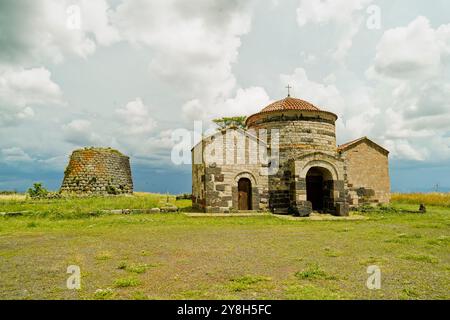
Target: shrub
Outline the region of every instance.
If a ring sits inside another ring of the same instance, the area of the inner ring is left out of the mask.
[[[37,223],[33,221],[34,222],[31,222],[27,223],[27,227],[29,228],[33,228],[37,227]]]
[[[176,196],[176,200],[190,200],[192,199],[192,195],[191,194],[183,193],[185,194],[181,194]]]
[[[230,128],[232,129],[237,128],[244,129],[245,127],[245,121],[246,117],[244,116],[236,116],[234,117],[225,117],[217,119],[214,119],[213,122],[219,127],[219,131],[221,129],[226,129]]]
[[[299,279],[319,279],[334,280],[337,278],[336,277],[328,275],[327,273],[320,268],[318,264],[311,264],[306,270],[300,271],[295,273],[295,276]]]
[[[255,286],[260,283],[263,282],[271,281],[271,278],[263,276],[257,276],[247,275],[240,277],[231,279],[230,282],[231,282],[229,286],[231,290],[231,291],[238,292],[250,289],[255,289]]]
[[[149,270],[150,266],[151,265],[145,264],[137,264],[139,265],[134,265],[128,266],[127,265],[126,270],[133,273],[139,273],[137,274],[145,273],[148,268]]]
[[[97,289],[94,294],[94,298],[100,300],[113,298],[115,295],[114,291],[110,288],[105,288],[107,289]]]
[[[0,193],[0,195],[13,195],[17,194],[17,191],[15,190],[1,190]]]
[[[33,198],[41,198],[45,197],[49,193],[47,189],[45,189],[42,185],[42,183],[34,183],[33,186],[33,188],[29,188],[27,192],[30,197]]]
[[[107,193],[111,195],[115,195],[119,194],[119,191],[114,186],[108,185],[106,188]]]

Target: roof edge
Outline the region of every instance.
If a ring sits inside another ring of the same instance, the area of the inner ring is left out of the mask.
[[[348,150],[352,148],[365,141],[369,142],[368,143],[373,145],[380,149],[382,152],[383,153],[388,154],[391,152],[377,143],[370,139],[366,136],[363,137],[359,138],[343,144],[339,146],[338,146],[337,150],[340,152],[343,152]]]
[[[257,116],[262,116],[267,115],[273,113],[284,113],[288,112],[311,113],[325,114],[333,116],[336,118],[335,121],[340,118],[334,113],[329,111],[321,110],[303,110],[289,109],[287,110],[280,110],[262,111],[251,115],[247,117],[245,121],[245,125],[248,126],[249,120]]]
[[[219,130],[216,132],[208,135],[202,136],[201,140],[191,147],[191,153],[194,148],[195,148],[206,139],[210,138],[219,134],[226,135],[226,131],[230,129],[225,129],[223,130]],[[267,145],[267,142],[264,141],[255,135],[251,134],[248,129],[236,128],[238,129],[231,129],[237,131],[242,134],[249,137],[266,145]]]

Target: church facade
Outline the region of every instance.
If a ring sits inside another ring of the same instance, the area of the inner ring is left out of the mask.
[[[322,110],[305,100],[293,98],[289,96],[284,99],[273,103],[247,118],[243,129],[223,130],[202,139],[192,150],[192,193],[193,207],[200,211],[205,212],[269,211],[278,214],[291,214],[299,216],[308,216],[314,211],[342,216],[348,215],[349,209],[367,203],[388,203],[390,199],[390,184],[388,164],[388,151],[365,136],[337,147],[335,125],[337,114]]]

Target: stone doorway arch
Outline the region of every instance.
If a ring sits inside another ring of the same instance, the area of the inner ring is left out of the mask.
[[[317,166],[313,166],[307,171],[306,176],[306,191],[307,201],[311,202],[312,206],[312,210],[320,212],[325,212],[330,209],[330,205],[333,206],[334,200],[333,180],[333,176],[331,172],[327,169],[323,167]]]

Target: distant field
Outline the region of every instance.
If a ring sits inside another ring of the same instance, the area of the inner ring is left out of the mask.
[[[134,209],[160,206],[168,200],[166,195],[140,194],[135,196],[60,200],[30,200],[0,197],[0,212],[29,210],[24,216],[0,217],[0,299],[450,299],[450,211],[443,196],[437,206],[425,201],[427,196],[394,195],[393,209],[417,210],[419,203],[426,203],[427,214],[399,213],[386,209],[377,213],[362,213],[370,219],[359,221],[337,221],[283,220],[270,215],[258,217],[188,217],[180,213],[156,214],[108,215],[99,212],[105,209]],[[365,284],[368,276],[366,270],[372,264],[382,268],[382,290],[368,290]],[[68,265],[78,265],[81,269],[81,291],[66,289],[67,269]],[[190,200],[176,201],[172,195],[169,200],[185,211],[189,210]]]
[[[0,201],[5,200],[24,200],[26,199],[26,195],[24,194],[7,194],[9,195],[0,194]]]
[[[450,193],[413,193],[409,194],[394,193],[392,196],[392,201],[399,203],[418,204],[422,203],[426,205],[442,206],[446,207],[450,207]]]

